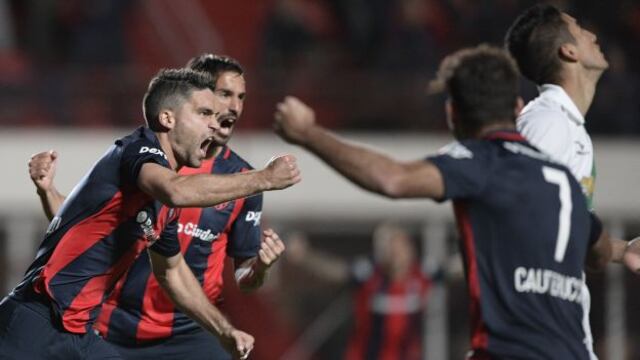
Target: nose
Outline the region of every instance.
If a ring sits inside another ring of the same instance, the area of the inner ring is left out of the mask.
[[[209,118],[208,127],[214,131],[217,131],[220,127],[220,123],[218,117],[219,119],[220,114],[218,111],[211,116]]]
[[[242,111],[242,100],[237,97],[232,97],[229,106],[229,110],[237,115],[238,114]]]

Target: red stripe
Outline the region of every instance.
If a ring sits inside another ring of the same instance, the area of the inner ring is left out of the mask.
[[[149,277],[144,292],[140,319],[136,333],[136,339],[143,341],[170,336],[172,332],[174,316],[175,306],[172,301],[163,290],[152,273]],[[186,208],[181,210],[179,221],[184,226],[189,223],[195,224],[199,224],[203,208]],[[179,171],[179,175],[210,174],[215,164],[215,158],[211,158],[203,161],[199,168],[192,168],[184,167]],[[187,235],[182,231],[178,235],[182,255],[187,251],[193,239],[193,236]],[[163,211],[167,208],[163,206]]]
[[[472,332],[471,345],[473,350],[486,350],[488,345],[488,335],[487,330],[482,318],[481,306],[480,299],[481,293],[475,248],[474,237],[466,203],[458,201],[454,201],[454,210],[456,217],[459,231],[465,251],[465,260],[467,263],[467,280],[470,299],[471,327]]]
[[[484,139],[489,140],[500,140],[515,141],[522,142],[527,140],[519,133],[514,131],[497,131],[488,134],[483,137]]]
[[[211,244],[212,247],[211,252],[207,261],[207,267],[203,275],[203,290],[207,296],[212,302],[216,300],[222,290],[223,280],[222,274],[224,267],[224,259],[226,255],[225,249],[228,242],[228,234],[232,225],[239,215],[245,203],[245,197],[234,201],[234,208],[228,219],[223,231],[218,239]]]
[[[130,206],[138,208],[147,201],[146,196],[134,196],[125,203],[121,192],[117,192],[97,213],[84,219],[72,227],[62,236],[51,257],[43,269],[39,280],[34,287],[37,292],[46,292],[50,298],[57,300],[51,288],[51,282],[59,272],[97,243],[106,237],[129,216],[131,211],[122,211],[122,209],[131,209]],[[63,325],[68,331],[76,333],[86,333],[85,322],[90,318],[90,311],[101,303],[105,289],[98,286],[108,283],[113,266],[108,272],[94,275],[97,279],[90,279],[77,296],[63,313]]]
[[[85,326],[90,317],[90,311],[101,303],[106,290],[112,287],[114,282],[122,276],[130,266],[146,245],[144,241],[137,241],[134,246],[123,255],[117,263],[113,266],[104,274],[91,278],[82,289],[80,293],[76,296],[70,306],[64,313],[62,318],[65,328],[72,332],[86,332]]]
[[[389,312],[384,320],[383,334],[382,338],[383,342],[380,348],[380,354],[379,358],[382,360],[394,360],[398,359],[400,354],[402,354],[404,349],[401,349],[402,341],[407,335],[409,315],[404,312]],[[408,294],[406,287],[407,283],[396,283],[398,282],[392,284],[385,294],[389,299],[394,297],[406,299]]]
[[[118,305],[120,294],[125,283],[128,275],[124,274],[118,281],[114,289],[108,298],[103,305],[94,327],[101,335],[105,339],[107,336],[110,323],[111,315],[115,309]]]
[[[231,153],[231,149],[227,147],[223,157],[225,160],[229,158]]]

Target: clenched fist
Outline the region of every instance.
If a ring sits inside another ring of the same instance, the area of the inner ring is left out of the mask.
[[[55,176],[58,155],[56,151],[52,150],[35,154],[31,157],[28,165],[30,178],[34,183],[39,193],[44,193],[50,190]]]
[[[263,231],[264,239],[262,243],[261,242],[261,247],[258,253],[258,267],[265,269],[269,267],[279,259],[285,250],[285,246],[283,242],[275,231],[271,229],[267,229]]]
[[[294,156],[290,155],[282,155],[284,156],[275,157],[270,160],[263,170],[263,173],[267,182],[267,190],[277,190],[284,189],[301,181],[301,175]]]
[[[276,111],[274,115],[274,128],[277,134],[288,142],[296,144],[305,144],[308,130],[315,125],[315,114],[313,110],[297,98],[289,96],[276,105]]]

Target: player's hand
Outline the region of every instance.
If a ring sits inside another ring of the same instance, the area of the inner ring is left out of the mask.
[[[35,185],[39,193],[44,193],[48,191],[52,188],[56,170],[58,153],[54,150],[38,153],[33,155],[28,163],[29,173],[31,179]]]
[[[285,246],[283,242],[275,231],[271,229],[267,229],[263,231],[264,239],[261,243],[261,247],[258,253],[258,270],[265,270],[275,263],[281,256],[285,250]]]
[[[304,144],[307,140],[308,130],[312,128],[315,123],[315,114],[313,110],[297,98],[288,95],[284,100],[276,105],[276,111],[274,115],[274,129],[283,139],[291,143],[298,144]]]
[[[277,190],[284,189],[301,181],[301,175],[294,156],[290,155],[281,156],[272,158],[263,170],[264,175],[267,182],[267,190]]]
[[[623,262],[626,267],[631,271],[637,274],[640,274],[640,237],[631,240],[627,245],[623,257]]]
[[[242,360],[247,359],[254,346],[254,338],[249,334],[237,329],[232,329],[227,332],[221,335],[221,342],[227,350],[232,355],[233,359],[238,359]]]

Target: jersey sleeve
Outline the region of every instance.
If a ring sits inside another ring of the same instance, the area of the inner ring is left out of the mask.
[[[439,151],[439,155],[429,157],[425,160],[432,162],[439,170],[442,176],[445,189],[443,198],[438,200],[474,198],[482,193],[484,189],[491,171],[491,163],[486,149],[480,146],[466,146],[460,142],[456,142],[446,146]]]
[[[177,230],[178,226],[179,211],[176,210],[172,218],[167,224],[162,231],[157,241],[156,241],[148,248],[151,250],[163,256],[168,257],[172,257],[180,252],[180,247]]]
[[[227,246],[227,255],[236,258],[247,258],[257,256],[260,247],[261,237],[261,228],[260,224],[262,212],[263,195],[259,194],[254,196],[246,198],[242,209],[232,225]]]
[[[595,244],[598,240],[603,232],[603,228],[602,223],[598,217],[592,212],[590,212],[590,219],[591,224],[590,228],[589,245],[591,246]]]
[[[123,152],[121,165],[121,169],[124,180],[132,184],[136,184],[140,170],[143,164],[150,162],[156,163],[162,166],[169,168],[170,166],[167,158],[163,151],[157,147],[159,146],[147,139],[142,138],[126,146]]]
[[[556,161],[565,164],[569,164],[571,153],[573,146],[571,142],[569,123],[563,114],[549,110],[541,110],[537,111],[531,111],[521,114],[517,121],[517,130],[533,145]]]

